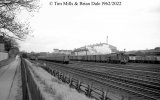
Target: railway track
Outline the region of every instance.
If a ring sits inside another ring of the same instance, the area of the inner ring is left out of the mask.
[[[87,64],[94,65],[98,65],[99,67],[104,66],[108,68],[111,67],[120,68],[124,69],[122,68],[126,69],[137,70],[143,71],[156,72],[160,72],[160,69],[159,64],[144,64],[134,63],[120,64],[115,64],[105,63],[95,62],[91,62],[77,61],[70,61],[71,64]]]
[[[130,93],[135,95],[147,98],[151,100],[160,100],[160,85],[158,83],[154,83],[150,81],[146,81],[133,78],[132,78],[125,76],[124,78],[124,76],[105,73],[92,70],[75,67],[72,67],[67,65],[59,64],[45,61],[47,65],[51,66],[55,68],[66,72],[71,73],[76,75],[77,74],[82,77],[84,77],[97,82],[104,85],[112,87],[116,89],[119,89]]]
[[[82,64],[79,62],[77,62],[73,63],[73,61],[71,65],[68,66],[76,67],[75,66],[80,68],[87,69],[91,69],[91,70],[100,72],[113,74],[117,75],[121,75],[125,77],[125,76],[136,79],[140,79],[146,81],[148,81],[152,83],[160,83],[160,73],[157,72],[147,71],[140,70],[128,68],[119,68],[118,65],[114,64],[113,63],[110,67],[110,64],[107,66],[100,65],[95,63],[86,63],[82,62]]]

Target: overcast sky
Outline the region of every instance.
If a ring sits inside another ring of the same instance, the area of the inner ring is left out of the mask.
[[[32,28],[34,32],[31,34],[35,37],[28,37],[26,41],[21,43],[21,50],[29,51],[41,52],[45,51],[48,52],[52,52],[54,48],[61,49],[69,49],[73,50],[75,48],[81,47],[87,45],[106,42],[107,35],[109,40],[108,39],[110,45],[116,46],[118,50],[122,50],[125,48],[127,51],[130,50],[151,49],[160,46],[160,0],[119,0],[123,4],[120,6],[61,6],[49,5],[49,2],[54,2],[54,0],[41,0],[42,7],[38,13],[36,13],[34,17],[30,19]],[[96,1],[100,2],[104,0],[77,0],[77,2],[82,1],[89,2]],[[64,0],[56,0],[59,1],[66,1]],[[70,0],[71,2],[76,1],[74,0]],[[114,0],[109,0],[112,1]]]

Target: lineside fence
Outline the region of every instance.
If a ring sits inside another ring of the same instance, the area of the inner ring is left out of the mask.
[[[89,85],[85,83],[80,81],[80,80],[67,76],[62,72],[55,69],[52,69],[48,67],[46,67],[40,66],[43,68],[47,71],[52,75],[56,77],[63,82],[67,83],[67,85],[68,83],[70,87],[75,88],[78,92],[82,92],[83,93],[87,96],[93,98],[95,98],[97,100],[111,100],[111,99],[107,97],[107,92],[94,87],[91,85]]]
[[[44,100],[44,99],[41,94],[39,89],[35,82],[29,69],[28,66],[23,58],[21,60],[21,69],[22,83],[22,88],[23,96],[23,100]]]

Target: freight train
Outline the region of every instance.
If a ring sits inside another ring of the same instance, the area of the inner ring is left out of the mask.
[[[156,64],[160,64],[160,56],[156,55],[130,55],[123,53],[111,53],[113,54],[99,55],[92,55],[76,56],[70,56],[70,60],[76,61],[80,61],[95,62],[99,62],[112,63],[116,64],[117,63],[123,64],[130,63],[145,63]]]
[[[70,60],[77,61],[81,61],[96,62],[100,62],[113,63],[117,63],[126,64],[127,63],[129,59],[128,60],[128,56],[123,53],[112,53],[112,54],[98,55],[90,55],[76,56],[70,56]]]
[[[38,60],[36,59],[50,61],[61,63],[67,64],[71,61],[79,61],[94,62],[98,62],[107,63],[118,64],[135,63],[145,63],[160,64],[160,56],[152,55],[130,55],[123,53],[111,53],[113,54],[97,55],[77,55],[79,56],[75,55],[58,55],[42,56],[31,56],[30,59],[33,60]]]

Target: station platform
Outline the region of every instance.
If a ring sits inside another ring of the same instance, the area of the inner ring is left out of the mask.
[[[18,58],[16,59],[14,59],[9,63],[5,65],[0,67],[0,100],[22,100],[22,90],[21,86],[22,88],[21,76],[20,61],[20,59]]]

